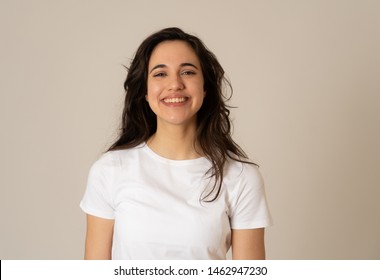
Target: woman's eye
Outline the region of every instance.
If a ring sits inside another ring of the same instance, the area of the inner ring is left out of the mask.
[[[166,75],[166,73],[160,72],[155,74],[154,73],[153,77],[165,77]]]
[[[182,74],[185,75],[193,75],[196,73],[193,71],[183,71]]]

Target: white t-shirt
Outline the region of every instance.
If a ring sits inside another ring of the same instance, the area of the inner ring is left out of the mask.
[[[93,164],[89,174],[87,188],[80,205],[84,212],[98,217],[115,220],[112,253],[112,259],[224,259],[231,244],[231,229],[246,229],[267,227],[272,223],[268,209],[261,175],[256,166],[229,160],[226,166],[221,193],[215,202],[203,202],[201,199],[212,182],[205,173],[212,165],[205,157],[189,160],[172,160],[161,157],[152,151],[145,143],[135,148],[107,152]]]

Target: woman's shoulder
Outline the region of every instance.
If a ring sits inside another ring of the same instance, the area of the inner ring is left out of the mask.
[[[238,181],[251,184],[260,185],[262,184],[263,179],[259,170],[259,166],[255,164],[247,160],[248,161],[241,161],[234,159],[229,159],[226,164],[225,177],[230,181]]]
[[[229,158],[228,159],[226,163],[227,173],[231,173],[231,175],[237,176],[238,174],[253,173],[259,173],[258,165],[252,162],[248,159],[241,159],[241,160]]]
[[[111,150],[110,150],[104,153],[98,158],[94,164],[94,165],[98,166],[109,167],[119,167],[123,165],[127,162],[129,162],[133,160],[138,154],[143,145],[141,145],[131,148]]]

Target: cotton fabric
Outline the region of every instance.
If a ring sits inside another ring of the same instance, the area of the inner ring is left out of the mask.
[[[215,202],[206,202],[201,200],[209,191],[213,181],[206,172],[212,164],[204,157],[188,160],[170,160],[156,154],[145,143],[134,148],[107,152],[94,163],[89,173],[86,191],[80,205],[85,213],[102,218],[115,220],[112,253],[112,259],[224,259],[231,244],[231,229],[249,229],[267,227],[272,223],[265,195],[263,180],[256,166],[229,160],[226,166],[221,193]]]

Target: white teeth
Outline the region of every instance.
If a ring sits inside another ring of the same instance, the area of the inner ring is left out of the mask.
[[[183,97],[181,98],[168,98],[163,100],[167,103],[180,103],[185,101],[187,99]]]

